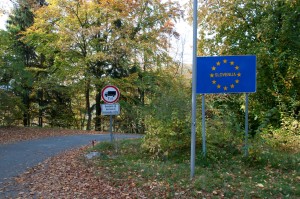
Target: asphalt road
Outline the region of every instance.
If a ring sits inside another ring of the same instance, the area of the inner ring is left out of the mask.
[[[48,158],[66,150],[90,144],[92,140],[101,141],[110,141],[110,134],[101,134],[99,135],[78,135],[55,137],[51,137],[33,140],[19,142],[11,144],[0,145],[0,188],[4,182],[9,180],[13,177],[20,175],[28,169],[42,162]],[[139,135],[133,135],[115,134],[114,136],[116,140],[120,139],[135,138],[142,137]]]

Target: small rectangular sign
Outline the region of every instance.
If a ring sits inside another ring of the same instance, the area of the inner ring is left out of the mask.
[[[119,115],[120,113],[120,104],[101,104],[101,114],[104,115]]]
[[[256,56],[252,55],[244,55],[240,56],[224,56],[202,57],[197,57],[197,77],[196,94],[232,93],[247,93],[256,92]]]

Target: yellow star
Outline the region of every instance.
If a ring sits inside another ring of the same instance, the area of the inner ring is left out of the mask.
[[[223,61],[226,65],[227,61],[225,58]]]
[[[214,76],[213,72],[212,74],[211,72],[210,77],[213,78]]]
[[[239,78],[241,75],[241,73],[236,74],[238,75]]]
[[[216,80],[214,80],[213,79],[212,84],[216,84]]]
[[[234,84],[230,84],[232,85],[229,87],[234,88]]]
[[[236,66],[235,69],[238,70],[239,68],[239,66]]]
[[[218,65],[216,66],[220,66],[221,63],[219,62],[215,63]]]
[[[228,88],[225,86],[224,89],[224,91],[227,91]]]
[[[234,65],[234,62],[232,61],[231,60],[230,65]]]
[[[240,83],[239,82],[238,78],[236,81],[235,79],[236,84]]]
[[[219,85],[218,83],[217,88],[220,89],[221,87],[220,83]]]
[[[212,70],[216,70],[216,67],[214,66],[213,65]]]

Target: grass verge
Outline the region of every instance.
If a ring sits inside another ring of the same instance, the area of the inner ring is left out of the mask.
[[[94,166],[96,166],[98,176],[107,180],[116,187],[126,184],[130,187],[141,190],[147,198],[197,198],[201,197],[216,198],[300,198],[300,154],[292,154],[276,152],[262,152],[250,153],[249,157],[245,158],[240,154],[214,147],[212,147],[214,151],[209,152],[206,158],[198,156],[196,162],[195,178],[190,181],[189,151],[180,151],[174,152],[171,156],[163,158],[154,158],[141,149],[141,140],[126,140],[118,141],[114,146],[110,143],[100,143],[91,150],[100,152],[101,156],[93,161]]]

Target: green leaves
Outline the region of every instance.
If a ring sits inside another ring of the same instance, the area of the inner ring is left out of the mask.
[[[299,46],[300,36],[299,19],[300,15],[299,10],[300,5],[298,1],[269,1],[260,0],[258,1],[211,1],[200,5],[199,19],[201,40],[199,40],[199,49],[200,55],[226,55],[255,54],[257,57],[257,92],[250,99],[251,108],[258,122],[263,123],[267,120],[267,113],[274,108],[287,114],[291,117],[295,118],[299,121],[299,116],[293,114],[295,107],[294,102],[300,100],[299,93],[300,84],[298,79],[299,73],[299,61],[298,57],[300,57]],[[278,128],[279,121],[283,119],[278,113],[277,118],[272,121],[269,120],[270,124]],[[256,130],[259,130],[258,126],[256,123]]]
[[[168,156],[172,151],[180,149],[188,148],[190,143],[190,105],[189,101],[190,91],[187,80],[186,80],[180,75],[174,75],[175,68],[169,68],[169,70],[160,70],[156,78],[156,82],[157,86],[152,87],[153,91],[153,96],[150,102],[145,121],[146,127],[146,135],[143,141],[143,148],[157,156],[162,156],[160,155]]]
[[[4,90],[1,87],[0,92],[0,124],[1,126],[5,126],[16,125],[22,118],[22,112],[24,108],[22,101],[19,97],[13,96],[12,92]]]

